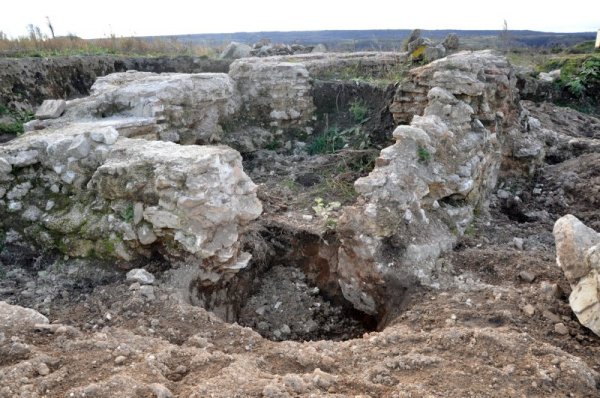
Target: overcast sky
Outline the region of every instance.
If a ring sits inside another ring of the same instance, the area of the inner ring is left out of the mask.
[[[352,1],[303,0],[299,1],[247,0],[213,0],[205,1],[185,0],[147,1],[109,0],[94,1],[40,0],[21,1],[10,1],[10,6],[5,4],[0,12],[0,30],[12,37],[27,34],[27,24],[38,25],[47,34],[46,15],[52,22],[57,36],[72,33],[84,38],[106,37],[112,33],[118,36],[143,35],[164,35],[202,33],[219,33],[249,31],[270,31],[360,29],[477,29],[496,30],[502,28],[503,20],[507,21],[509,29],[524,29],[559,32],[595,31],[600,28],[600,0],[567,0],[557,4],[549,1],[507,0],[497,1],[463,0],[429,1],[372,0]]]

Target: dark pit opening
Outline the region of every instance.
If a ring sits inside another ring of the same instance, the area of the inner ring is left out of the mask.
[[[204,288],[199,281],[192,282],[191,288],[192,302],[209,310],[228,321],[252,328],[264,337],[276,341],[290,340],[299,341],[328,340],[340,341],[360,337],[365,333],[377,330],[379,319],[355,309],[343,296],[334,271],[337,260],[337,249],[339,245],[334,235],[323,237],[303,231],[291,231],[278,227],[269,227],[258,232],[245,244],[254,257],[251,264],[221,287]]]

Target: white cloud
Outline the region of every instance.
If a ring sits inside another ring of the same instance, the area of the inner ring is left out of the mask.
[[[113,0],[97,2],[54,0],[30,0],[25,2],[14,2],[0,13],[0,29],[11,36],[25,35],[27,24],[37,25],[47,32],[45,16],[50,17],[58,35],[73,33],[85,38],[104,37],[113,33],[118,36],[237,32],[242,31],[353,29],[409,29],[417,27],[425,29],[501,29],[504,18],[508,21],[509,29],[524,29],[559,32],[594,31],[599,28],[600,2],[585,0],[571,0],[559,7],[546,1],[505,0],[501,2],[487,2],[468,0],[416,2],[386,1],[375,0],[351,1],[306,0],[293,2],[266,0],[243,1],[237,0],[219,1],[169,0],[164,2]]]

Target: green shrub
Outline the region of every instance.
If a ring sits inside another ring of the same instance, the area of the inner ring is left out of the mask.
[[[417,150],[417,154],[420,162],[427,163],[431,158],[431,154],[425,147],[419,146],[418,146]]]
[[[281,146],[281,142],[275,139],[269,142],[265,145],[265,149],[271,150],[275,150],[280,148]]]
[[[368,109],[364,102],[362,101],[357,100],[352,103],[349,109],[349,110],[355,123],[361,123],[365,121],[368,117]]]
[[[34,118],[33,113],[26,111],[18,111],[9,109],[4,106],[0,105],[0,116],[9,116],[14,121],[7,123],[0,123],[0,134],[21,135],[24,131],[24,123],[26,123]]]
[[[315,138],[315,139],[308,147],[308,152],[310,155],[323,154],[333,153],[343,148],[347,144],[344,138],[337,127],[330,127],[321,134]]]
[[[561,70],[561,77],[560,82],[568,91],[572,95],[579,101],[580,105],[589,105],[598,104],[599,99],[598,94],[600,91],[600,57],[591,56],[587,58],[578,66],[570,64],[568,69]]]
[[[129,222],[133,221],[134,217],[134,205],[131,203],[129,203],[125,209],[123,211],[121,215],[123,219],[127,222]]]

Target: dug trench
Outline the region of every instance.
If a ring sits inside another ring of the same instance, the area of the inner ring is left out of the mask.
[[[197,280],[190,283],[190,301],[213,312],[225,320],[250,327],[266,338],[277,341],[286,340],[308,341],[315,340],[346,340],[359,337],[365,333],[382,329],[392,320],[391,313],[398,314],[408,296],[408,286],[397,286],[377,315],[373,316],[355,309],[344,297],[337,280],[336,268],[339,243],[335,233],[331,231],[323,236],[303,230],[295,230],[278,225],[263,225],[259,231],[255,231],[246,238],[246,250],[252,251],[254,258],[251,265],[225,284],[217,287],[206,288]]]
[[[312,92],[316,117],[313,136],[306,139],[309,147],[330,129],[343,133],[352,130],[357,131],[348,140],[346,149],[332,153],[318,153],[312,156],[290,154],[284,147],[268,151],[242,152],[245,169],[259,186],[259,194],[266,212],[244,239],[244,250],[254,255],[250,265],[225,283],[207,286],[199,279],[189,282],[189,299],[191,303],[201,306],[227,321],[250,327],[266,338],[277,341],[346,340],[359,337],[365,333],[382,329],[400,312],[410,286],[414,286],[414,281],[387,284],[390,294],[375,316],[356,310],[345,298],[338,282],[337,257],[340,242],[332,225],[324,228],[314,227],[323,220],[312,220],[314,199],[318,197],[329,203],[337,201],[344,205],[353,203],[357,199],[352,185],[357,178],[366,176],[372,169],[379,149],[390,144],[393,121],[389,108],[395,88],[392,84],[375,85],[361,82],[330,79],[314,81]],[[291,212],[293,221],[288,220]]]
[[[189,282],[189,299],[191,303],[205,308],[227,321],[250,327],[266,338],[277,341],[346,340],[359,337],[365,333],[382,329],[399,314],[408,295],[409,286],[417,286],[413,280],[386,283],[383,304],[376,315],[367,314],[356,309],[344,296],[338,282],[337,257],[340,242],[335,230],[335,214],[325,221],[314,215],[315,197],[327,203],[353,204],[357,198],[353,186],[355,180],[368,174],[373,168],[378,149],[389,145],[393,123],[389,107],[395,89],[393,85],[375,85],[353,81],[315,80],[313,87],[316,119],[313,136],[307,139],[308,148],[314,147],[317,140],[331,128],[341,133],[356,130],[344,149],[311,155],[296,155],[283,148],[242,153],[244,160],[244,168],[259,187],[259,196],[266,211],[243,239],[244,250],[253,255],[250,265],[236,274],[232,279],[218,285],[205,284],[199,279]]]

